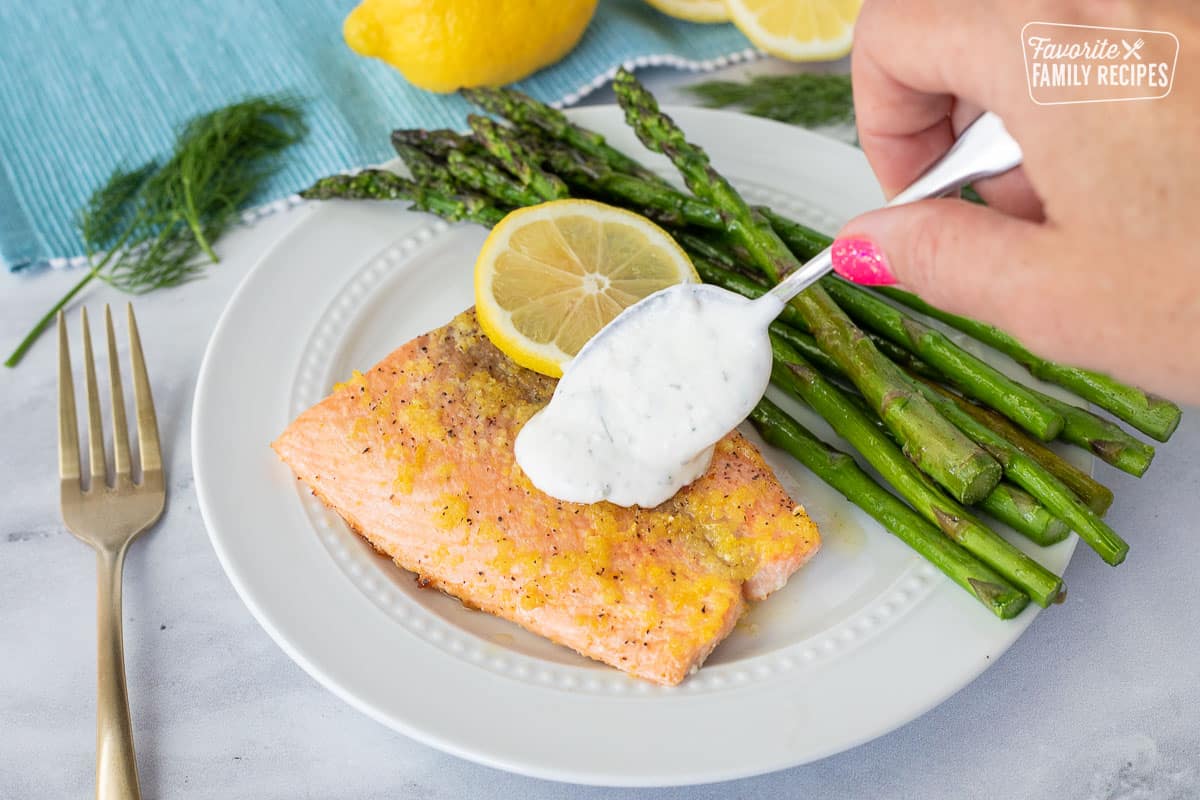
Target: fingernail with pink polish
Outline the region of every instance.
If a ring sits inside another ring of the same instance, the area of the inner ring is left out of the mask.
[[[862,237],[839,238],[832,244],[832,258],[834,271],[839,275],[855,283],[865,285],[890,285],[896,283],[896,279],[891,270],[886,257],[880,248],[872,240]]]

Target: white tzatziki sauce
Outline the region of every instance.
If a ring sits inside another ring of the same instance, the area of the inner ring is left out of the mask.
[[[710,462],[714,444],[744,420],[762,396],[769,381],[772,357],[767,327],[783,308],[782,303],[768,294],[754,301],[713,286],[686,284],[669,287],[627,309],[584,346],[567,367],[547,407],[533,416],[520,432],[514,445],[517,462],[537,488],[560,500],[583,503],[607,501],[624,506],[656,507],[705,472]]]

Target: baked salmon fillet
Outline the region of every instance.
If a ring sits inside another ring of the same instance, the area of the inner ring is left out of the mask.
[[[675,685],[696,668],[731,630],[750,602],[779,589],[819,548],[818,528],[785,492],[755,447],[735,432],[719,442],[707,473],[657,508],[626,508],[607,503],[584,505],[558,501],[535,488],[516,463],[512,445],[521,426],[552,397],[554,380],[515,365],[484,337],[471,310],[444,326],[409,342],[299,416],[272,445],[284,463],[361,536],[403,568],[468,605],[509,620],[580,653],[661,685]]]

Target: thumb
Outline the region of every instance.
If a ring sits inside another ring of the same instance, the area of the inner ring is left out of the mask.
[[[1035,258],[1043,232],[1039,225],[1003,214],[987,207],[957,199],[935,199],[873,211],[849,221],[832,244],[833,269],[846,280],[865,285],[901,285],[931,303],[956,313],[995,319],[997,309],[1007,308],[1006,302],[1024,295],[1030,289],[1026,282],[1046,279],[1036,268]]]

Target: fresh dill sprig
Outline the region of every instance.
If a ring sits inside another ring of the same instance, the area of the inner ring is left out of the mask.
[[[150,162],[134,170],[118,168],[112,173],[106,183],[91,196],[85,206],[78,214],[76,222],[89,259],[93,258],[98,251],[108,250],[130,224],[133,201],[149,177],[158,167],[158,163]]]
[[[6,366],[15,366],[57,313],[95,277],[129,293],[140,293],[178,285],[197,276],[206,264],[219,261],[211,246],[237,218],[238,211],[279,167],[279,154],[306,134],[300,101],[287,97],[254,97],[191,119],[180,131],[170,158],[163,162],[151,162],[132,170],[119,168],[96,190],[79,213],[77,223],[91,269],[37,324],[6,361]]]
[[[708,107],[738,106],[748,113],[806,127],[811,127],[849,122],[855,119],[850,75],[835,74],[799,73],[787,75],[756,75],[747,82],[711,81],[688,87]]]

